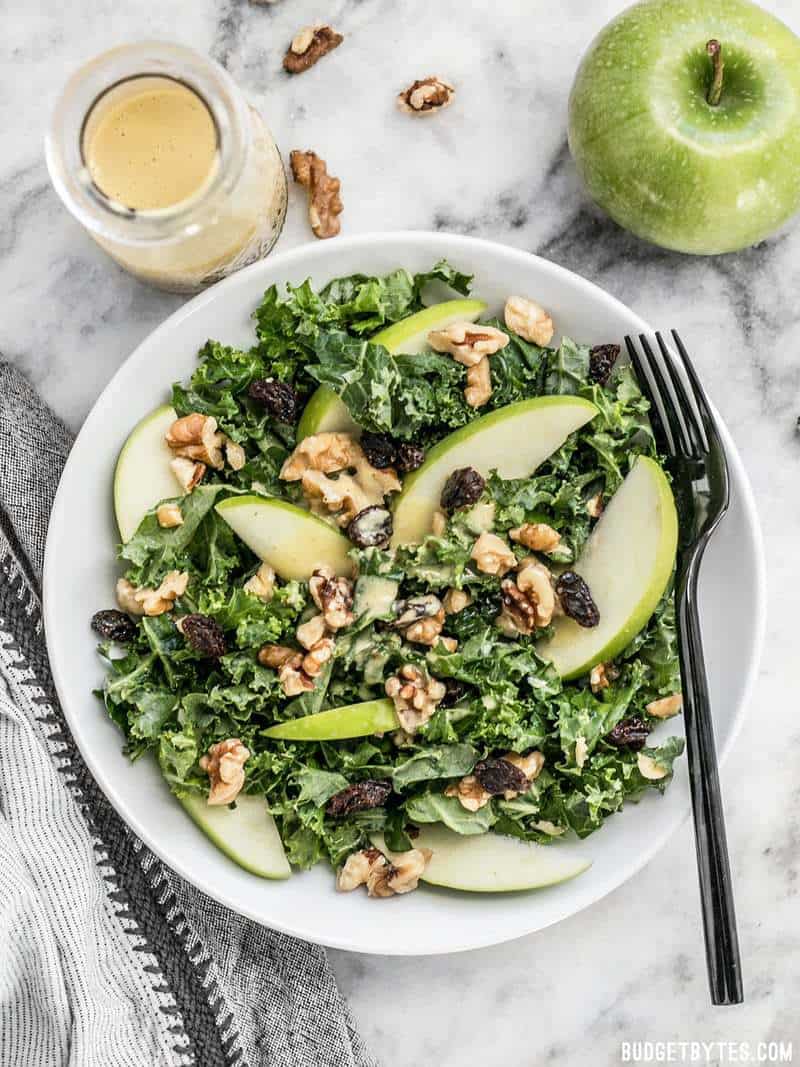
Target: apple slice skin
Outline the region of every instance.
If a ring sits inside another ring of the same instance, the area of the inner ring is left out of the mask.
[[[332,567],[337,575],[350,576],[353,566],[348,554],[352,546],[348,540],[331,526],[310,512],[291,503],[274,498],[264,498],[253,494],[229,498],[217,504],[215,510],[245,543],[284,580],[308,580],[316,568],[324,564]]]
[[[177,798],[191,818],[213,843],[239,866],[251,873],[266,879],[277,880],[289,878],[291,872],[276,825],[263,797],[244,795],[239,796],[233,809],[226,806],[209,806],[205,798],[197,794],[188,794]]]
[[[466,892],[493,893],[532,890],[562,883],[581,874],[591,866],[591,861],[578,853],[573,845],[565,844],[542,845],[494,833],[466,836],[460,835],[440,825],[419,828],[419,835],[412,840],[414,848],[430,848],[433,854],[421,878],[425,883]],[[373,834],[371,842],[391,860],[395,855],[386,849],[382,834]]]
[[[434,513],[439,508],[441,491],[448,477],[456,469],[470,465],[486,477],[495,468],[503,479],[530,476],[538,466],[562,445],[569,435],[594,418],[598,410],[594,404],[584,398],[563,395],[537,397],[508,405],[476,419],[450,434],[430,449],[422,466],[406,478],[401,492],[394,502],[394,546],[419,542],[430,532]]]
[[[594,628],[582,628],[572,619],[563,616],[554,620],[555,632],[551,638],[538,644],[536,653],[551,662],[565,681],[586,674],[596,664],[611,659],[624,649],[647,623],[667,587],[673,568],[678,540],[678,519],[671,487],[663,470],[652,458],[640,456],[622,484],[610,501],[573,569],[584,577],[600,610],[600,625]],[[614,594],[627,595],[628,605],[620,622],[613,610]],[[648,576],[647,585],[637,592],[634,580],[643,574]],[[648,542],[636,536],[639,529],[650,536]]]
[[[388,698],[369,701],[328,710],[275,725],[264,731],[264,736],[275,739],[302,741],[342,740],[382,733],[398,729],[400,725],[392,701]]]
[[[163,500],[181,495],[181,489],[169,465],[173,455],[165,439],[165,433],[178,416],[170,405],[163,405],[142,418],[130,433],[119,454],[114,473],[113,491],[115,514],[122,541],[129,542],[147,512]]]
[[[486,309],[486,303],[478,300],[462,299],[443,302],[431,306],[383,329],[370,338],[371,342],[382,344],[391,354],[400,353],[414,355],[424,351],[427,346],[427,335],[433,329],[444,328],[456,321],[475,321]],[[323,432],[344,432],[359,435],[362,429],[350,415],[346,405],[330,387],[323,384],[318,387],[309,400],[298,423],[297,434],[298,443],[307,436]]]

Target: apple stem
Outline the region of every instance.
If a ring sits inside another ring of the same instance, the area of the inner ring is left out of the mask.
[[[712,67],[713,73],[712,82],[707,95],[707,102],[712,107],[718,106],[721,99],[723,83],[724,64],[720,42],[714,38],[707,42],[706,50],[712,61]]]

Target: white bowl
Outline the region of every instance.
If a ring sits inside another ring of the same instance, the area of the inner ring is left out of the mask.
[[[282,882],[264,881],[237,867],[202,835],[170,794],[151,759],[131,765],[121,752],[122,738],[91,691],[102,683],[103,671],[88,623],[93,611],[112,605],[117,534],[112,509],[112,474],[117,453],[132,425],[168,397],[171,383],[192,373],[198,349],[208,337],[249,348],[254,338],[251,315],[267,285],[311,278],[318,286],[333,277],[358,272],[381,274],[399,266],[420,271],[444,256],[461,270],[475,273],[474,293],[498,310],[511,292],[530,295],[550,311],[559,332],[592,343],[615,341],[651,328],[622,304],[591,283],[547,261],[507,247],[467,237],[411,232],[373,235],[311,244],[252,266],[193,299],[155,330],[123,365],[97,401],[70,454],[51,515],[44,572],[44,610],[47,642],[56,686],[72,732],[91,771],[117,810],[140,838],[175,871],[230,908],[267,925],[308,940],[360,952],[406,955],[452,952],[501,942],[542,928],[584,908],[617,887],[654,856],[690,810],[685,759],[678,761],[673,784],[664,797],[654,793],[609,819],[603,828],[578,846],[594,862],[590,870],[571,882],[532,892],[490,896],[453,893],[427,888],[389,902],[367,899],[363,893],[336,894],[331,869],[325,864]],[[732,506],[706,555],[700,595],[718,748],[724,758],[741,724],[757,668],[764,626],[764,572],[761,536],[751,490],[735,446],[723,428],[732,481]],[[679,720],[660,728],[670,732],[683,729]],[[673,325],[678,316],[674,307],[663,326]],[[687,338],[691,348],[699,349],[703,338]]]

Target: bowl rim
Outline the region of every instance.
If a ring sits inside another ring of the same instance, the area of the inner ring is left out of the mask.
[[[306,928],[301,915],[293,925],[271,920],[267,923],[257,912],[214,886],[198,883],[196,874],[170,856],[169,850],[119,795],[95,753],[80,746],[74,725],[78,719],[69,709],[65,672],[55,649],[57,621],[53,614],[51,592],[58,580],[55,560],[57,549],[51,531],[59,526],[66,503],[65,486],[75,452],[74,444],[60,477],[49,520],[42,579],[42,616],[47,650],[56,691],[69,728],[87,766],[103,792],[125,823],[168,868],[233,912],[286,934],[320,944],[319,932]],[[435,253],[438,246],[460,245],[468,262],[477,260],[482,252],[498,253],[517,261],[522,269],[533,259],[542,270],[590,295],[591,299],[606,303],[635,323],[634,331],[652,334],[654,329],[628,306],[594,282],[569,269],[533,253],[482,237],[423,230],[398,230],[337,237],[335,247],[350,250],[404,241],[423,242]],[[719,750],[719,765],[726,759],[741,730],[758,675],[766,631],[766,565],[763,536],[749,477],[727,426],[714,408],[718,418],[724,447],[740,497],[744,522],[753,537],[756,599],[750,604],[753,636],[752,653],[744,671],[742,694],[730,723],[728,735]],[[177,328],[198,309],[221,298],[261,272],[308,261],[308,272],[313,273],[315,259],[330,255],[327,242],[305,244],[251,264],[187,301],[144,337],[114,373],[93,404],[75,439],[76,444],[96,413],[116,391],[120,379],[134,372],[137,365],[147,359],[147,349]],[[687,820],[692,808],[688,804],[681,817],[666,825],[650,839],[649,844],[623,865],[622,877],[576,907],[518,930],[498,936],[488,923],[484,935],[474,935],[446,948],[392,950],[392,955],[428,955],[467,951],[514,940],[555,924],[592,906],[629,880],[648,863]],[[332,930],[322,943],[329,947],[368,954],[387,954],[386,950],[354,943]]]

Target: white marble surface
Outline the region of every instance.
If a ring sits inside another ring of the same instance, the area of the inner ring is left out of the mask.
[[[564,143],[564,105],[577,58],[598,28],[624,5],[618,0],[435,0],[287,0],[259,8],[241,0],[61,0],[0,0],[0,351],[21,366],[70,425],[77,429],[97,394],[137,342],[181,302],[136,283],[106,259],[65,212],[47,183],[41,136],[57,90],[72,68],[107,46],[149,37],[179,39],[220,59],[261,109],[283,149],[313,146],[342,180],[346,234],[385,228],[436,228],[478,234],[541,253],[601,284],[656,324],[678,327],[693,342],[704,378],[739,444],[757,493],[766,536],[770,577],[769,633],[760,680],[747,723],[723,772],[748,1001],[740,1008],[712,1009],[708,1004],[691,833],[687,824],[645,870],[594,908],[550,930],[499,948],[443,958],[397,960],[335,953],[333,963],[368,1040],[386,1067],[420,1064],[615,1064],[622,1040],[791,1041],[800,1061],[800,732],[796,700],[798,492],[799,341],[800,226],[748,252],[716,259],[694,259],[658,251],[624,234],[585,202]],[[282,52],[296,28],[321,17],[346,34],[346,44],[309,73],[291,81],[279,71]],[[455,107],[428,122],[417,123],[394,112],[392,95],[412,79],[433,72],[452,78],[460,91]],[[310,238],[299,198],[293,193],[281,251]],[[797,0],[769,0],[768,6],[800,31]]]

